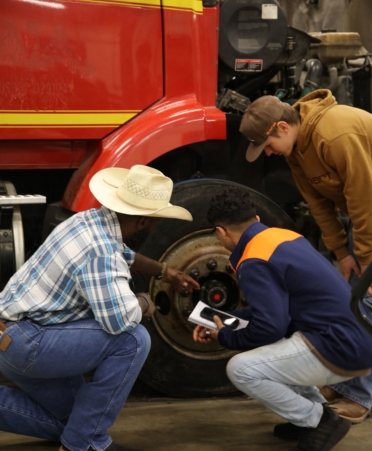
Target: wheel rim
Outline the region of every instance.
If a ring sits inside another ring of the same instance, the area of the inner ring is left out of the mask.
[[[190,295],[176,292],[170,285],[155,279],[151,280],[149,288],[150,294],[157,307],[157,311],[152,319],[155,327],[165,342],[178,352],[188,357],[203,360],[214,360],[225,359],[232,356],[236,352],[225,349],[215,340],[207,345],[194,342],[192,336],[192,332],[195,326],[192,322],[188,321],[188,317],[199,300],[201,300],[212,307],[225,311],[241,308],[245,302],[237,284],[235,276],[229,265],[229,253],[220,243],[209,228],[194,232],[183,237],[171,246],[162,256],[159,261],[166,261],[170,267],[183,271],[198,281],[201,286],[201,290]]]

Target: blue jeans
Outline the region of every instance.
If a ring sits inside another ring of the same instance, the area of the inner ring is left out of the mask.
[[[355,378],[349,381],[340,384],[334,385],[331,388],[344,397],[353,401],[354,401],[368,409],[372,408],[372,373],[368,376],[360,378]],[[352,234],[352,225],[350,222],[348,229],[348,245],[349,251],[357,261],[357,259],[353,251],[354,246]],[[363,299],[362,302],[369,307],[372,307],[372,297],[367,293]],[[350,284],[352,285],[357,282],[358,278],[354,273],[350,280]]]
[[[346,377],[335,375],[318,360],[305,343],[300,334],[296,332],[288,339],[283,339],[273,344],[235,355],[229,362],[227,366],[227,374],[232,383],[241,391],[260,402],[268,408],[288,421],[300,427],[317,427],[323,412],[324,397],[319,392],[318,387],[350,379]]]
[[[71,322],[49,326],[40,326],[30,321],[8,322],[9,327],[5,333],[13,340],[5,352],[0,350],[0,371],[24,391],[0,386],[0,430],[9,432],[37,437],[60,442],[73,451],[87,451],[90,446],[99,451],[105,450],[112,442],[107,429],[115,422],[144,363],[150,348],[150,336],[141,324],[131,331],[117,335],[111,335],[105,332],[94,319]],[[82,375],[95,368],[95,372],[91,381],[86,383]]]

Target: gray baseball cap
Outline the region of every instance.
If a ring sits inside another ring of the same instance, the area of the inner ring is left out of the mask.
[[[277,96],[262,96],[250,104],[243,116],[240,126],[240,131],[250,142],[246,154],[246,159],[250,162],[255,161],[263,151],[269,138],[282,116],[284,108],[282,103]]]

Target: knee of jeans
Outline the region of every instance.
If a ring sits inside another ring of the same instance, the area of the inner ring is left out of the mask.
[[[238,382],[241,378],[242,368],[243,359],[242,359],[240,354],[238,354],[231,358],[228,363],[226,369],[227,375],[230,381],[234,384]]]
[[[226,371],[229,379],[234,385],[244,384],[245,385],[250,384],[254,384],[260,379],[260,375],[255,371],[255,366],[253,361],[250,362],[250,360],[246,353],[233,356],[230,360],[227,365]]]

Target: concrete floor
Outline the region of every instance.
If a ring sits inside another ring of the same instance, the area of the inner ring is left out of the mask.
[[[122,445],[146,451],[269,451],[291,451],[296,445],[292,442],[284,442],[272,436],[273,425],[284,421],[255,401],[242,396],[214,399],[185,400],[166,398],[159,396],[139,396],[135,393],[130,398],[110,432],[114,440]],[[334,449],[338,451],[370,451],[372,447],[372,419],[368,419],[361,424],[353,426],[347,436]],[[58,445],[53,443],[22,436],[4,433],[0,433],[0,451],[58,451]]]

